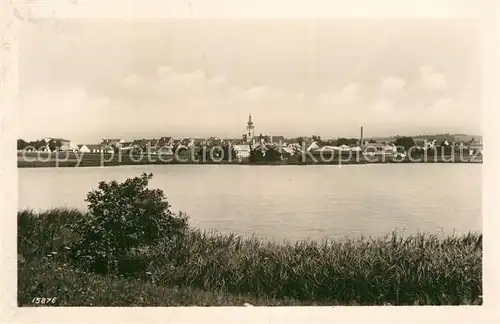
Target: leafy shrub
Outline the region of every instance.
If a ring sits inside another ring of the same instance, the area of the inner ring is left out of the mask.
[[[144,173],[140,176],[128,179],[121,184],[115,181],[105,182],[100,182],[97,189],[88,193],[86,200],[88,204],[89,216],[78,220],[74,225],[73,229],[81,239],[72,246],[73,257],[78,259],[79,263],[90,270],[100,273],[117,273],[119,261],[134,249],[154,244],[158,239],[184,235],[188,227],[187,218],[183,215],[177,215],[170,211],[170,206],[166,200],[163,191],[159,189],[147,189],[148,183],[152,176]]]

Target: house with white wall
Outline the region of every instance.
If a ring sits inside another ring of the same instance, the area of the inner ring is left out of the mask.
[[[248,158],[250,155],[250,150],[251,152],[250,145],[248,144],[237,144],[239,145],[234,145],[232,146],[237,155],[238,158]]]
[[[101,145],[97,144],[81,144],[83,145],[78,145],[78,152],[85,153],[101,153],[102,149]]]
[[[394,154],[397,152],[397,148],[394,144],[376,143],[370,143],[364,148],[364,152],[368,155],[389,155]]]
[[[315,141],[314,141],[307,147],[306,151],[311,151],[320,149],[320,148],[319,144]]]

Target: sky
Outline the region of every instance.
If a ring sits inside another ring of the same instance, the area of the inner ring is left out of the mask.
[[[299,136],[319,135],[328,138],[359,136],[359,128],[363,124],[365,137],[443,133],[481,134],[480,98],[481,62],[479,25],[473,20],[455,19],[426,20],[350,19],[308,20],[226,20],[222,19],[146,20],[102,20],[38,21],[25,28],[19,41],[20,137],[29,140],[45,137],[62,137],[78,142],[95,142],[104,137],[129,139],[165,136],[182,137],[214,136],[240,138],[245,131],[248,114],[252,114],[256,134]]]

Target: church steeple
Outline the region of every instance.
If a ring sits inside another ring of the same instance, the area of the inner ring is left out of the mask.
[[[253,142],[254,132],[254,124],[252,120],[252,116],[250,111],[249,116],[249,118],[247,123],[246,132],[246,139],[248,143],[252,143]]]

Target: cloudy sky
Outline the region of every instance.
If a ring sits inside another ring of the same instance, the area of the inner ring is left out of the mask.
[[[25,29],[19,43],[20,121],[20,137],[34,139],[45,136],[62,137],[78,141],[96,141],[102,137],[120,137],[125,138],[163,136],[189,137],[220,136],[240,137],[244,132],[249,112],[253,115],[257,133],[291,136],[318,134],[324,137],[358,136],[360,124],[364,126],[366,136],[379,136],[444,132],[481,133],[480,117],[480,37],[478,25],[468,20],[192,20],[160,20],[52,22],[40,21]]]

